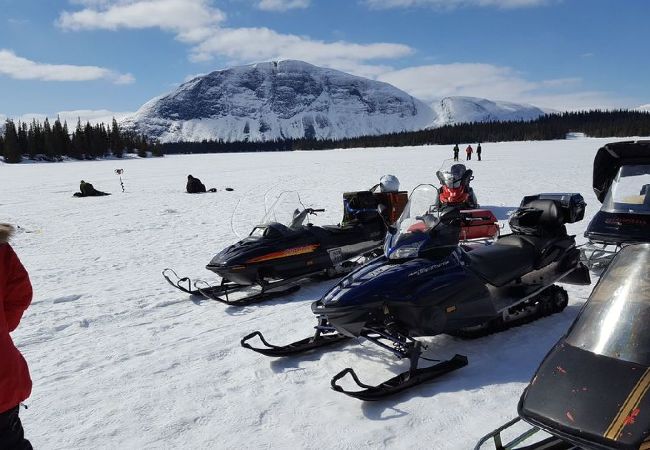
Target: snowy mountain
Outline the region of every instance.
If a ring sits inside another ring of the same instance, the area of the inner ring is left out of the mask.
[[[456,96],[454,97],[446,97],[433,104],[433,109],[436,114],[436,119],[433,126],[440,126],[468,122],[506,121],[521,120],[533,120],[547,113],[545,111],[532,105],[490,100],[481,98]]]
[[[159,139],[163,142],[214,140],[234,141],[249,140],[253,141],[287,138],[341,138],[422,129],[434,122],[435,115],[429,106],[391,85],[316,66],[300,61],[287,60],[249,65],[214,72],[188,81],[171,93],[154,99],[145,104],[131,117],[123,121],[123,126]]]
[[[645,112],[650,112],[650,104],[644,104],[646,105],[642,105],[636,108],[635,109],[635,110]]]

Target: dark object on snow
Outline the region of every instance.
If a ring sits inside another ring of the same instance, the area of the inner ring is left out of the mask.
[[[228,187],[224,189],[229,192],[231,192],[235,190],[232,188]]]
[[[88,183],[81,179],[80,186],[80,191],[72,195],[78,197],[85,197],[104,196],[111,195],[108,193],[96,190],[91,183]]]
[[[211,188],[206,192],[215,193],[217,192],[217,189],[215,188]]]
[[[534,427],[518,442],[525,444],[528,437],[540,429],[553,435],[557,446],[550,447],[544,445],[553,441],[549,439],[524,447],[531,450],[536,449],[576,448],[608,450],[619,449],[646,449],[650,432],[650,319],[650,244],[638,244],[625,247],[616,256],[594,289],[585,305],[567,333],[547,355],[521,397],[518,407],[519,417]],[[504,426],[482,439],[477,447],[493,439],[497,443]],[[495,445],[499,450],[503,445]],[[519,420],[515,419],[508,426]]]
[[[206,189],[205,185],[199,179],[192,176],[193,175],[188,175],[187,180],[186,191],[191,194],[200,193],[205,193]]]
[[[584,234],[589,240],[583,251],[583,257],[591,269],[605,269],[622,246],[637,243],[650,242],[650,159],[650,141],[629,141],[608,144],[599,150],[594,158],[593,179],[593,189],[602,205],[599,212],[594,216]]]
[[[420,185],[414,191],[399,220],[386,236],[384,255],[359,268],[343,279],[319,300],[312,304],[312,311],[319,317],[315,335],[284,347],[271,345],[262,340],[265,347],[255,348],[247,341],[260,334],[251,334],[242,340],[242,346],[269,356],[283,356],[317,348],[319,344],[330,345],[337,336],[364,338],[410,362],[409,370],[379,385],[370,386],[361,382],[353,369],[347,368],[335,376],[331,382],[332,389],[362,400],[378,400],[467,365],[467,358],[459,355],[426,368],[418,368],[423,348],[417,337],[438,335],[443,333],[470,338],[496,332],[562,311],[568,303],[568,293],[554,283],[590,284],[589,272],[579,261],[579,253],[573,236],[567,234],[564,224],[580,216],[579,212],[565,210],[581,204],[579,194],[573,194],[577,200],[564,202],[538,199],[525,204],[515,212],[511,224],[527,216],[526,227],[517,232],[501,237],[492,245],[458,246],[462,216],[458,207],[430,208],[436,200],[437,190],[431,185]],[[348,374],[361,390],[347,391],[336,383]],[[573,197],[569,194],[557,195],[561,197]]]
[[[396,211],[390,203],[394,196],[406,196],[406,193],[373,193],[369,191],[344,194],[345,216],[341,225],[317,226],[308,223],[308,217],[325,210],[304,207],[295,193],[285,193],[278,198],[261,223],[254,228],[249,236],[218,253],[205,268],[221,276],[221,285],[211,286],[197,280],[193,287],[190,278],[180,278],[169,268],[162,275],[175,287],[189,294],[202,295],[210,299],[231,305],[242,306],[263,301],[298,289],[300,284],[311,278],[326,278],[339,277],[378,254],[391,217],[398,216],[401,210]],[[383,205],[381,214],[377,204]]]

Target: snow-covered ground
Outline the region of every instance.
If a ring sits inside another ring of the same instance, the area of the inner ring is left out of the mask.
[[[457,352],[469,356],[470,365],[440,380],[378,403],[364,403],[329,390],[330,377],[345,367],[354,367],[366,382],[377,383],[404,369],[406,365],[366,342],[328,353],[275,361],[239,347],[240,337],[254,330],[262,330],[272,343],[286,343],[310,335],[314,322],[309,303],[319,298],[335,281],[309,285],[293,295],[264,304],[238,309],[189,298],[166,284],[159,271],[173,266],[179,273],[213,279],[204,266],[217,251],[236,240],[230,226],[234,210],[236,227],[262,212],[261,197],[286,189],[300,189],[304,203],[326,208],[317,223],[337,223],[342,213],[341,191],[368,188],[387,172],[398,176],[407,190],[422,182],[434,182],[436,169],[451,155],[451,146],[310,152],[169,156],[162,159],[0,166],[0,220],[21,226],[13,244],[31,274],[36,298],[13,337],[30,364],[35,389],[22,415],[27,434],[38,449],[107,448],[339,448],[470,449],[478,438],[514,416],[519,395],[544,355],[570,324],[592,288],[569,287],[570,305],[563,313],[496,335],[468,342],[443,335],[426,339],[430,355],[450,356]],[[563,191],[582,192],[588,203],[586,220],[568,227],[578,238],[599,206],[590,188],[593,153],[609,139],[582,139],[552,142],[484,144],[484,161],[470,164],[475,172],[474,188],[482,205],[497,207],[500,215],[518,204],[524,194]],[[71,197],[81,178],[113,193],[111,197],[79,199]],[[220,190],[215,194],[192,196],[183,192],[188,172]],[[121,193],[114,169],[123,167],[126,193]]]

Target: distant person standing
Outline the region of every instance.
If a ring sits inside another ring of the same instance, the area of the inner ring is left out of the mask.
[[[481,158],[482,148],[480,143],[479,142],[476,151],[476,152],[478,159],[478,161],[481,161]]]
[[[466,149],[466,159],[467,161],[471,160],[472,155],[473,151],[473,149],[471,145],[467,145],[469,146]]]
[[[457,144],[456,143],[453,149],[454,161],[458,161],[459,159],[459,145]]]

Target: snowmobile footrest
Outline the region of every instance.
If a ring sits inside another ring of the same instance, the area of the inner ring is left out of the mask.
[[[241,346],[266,356],[275,357],[280,357],[293,355],[306,352],[318,348],[329,346],[351,339],[339,333],[313,336],[295,342],[284,346],[278,346],[268,343],[259,331],[255,331],[241,339]],[[257,336],[265,347],[254,347],[247,342]]]
[[[430,367],[416,369],[404,372],[376,386],[371,386],[361,382],[353,369],[347,368],[342,371],[331,379],[331,386],[333,390],[364,401],[373,401],[380,400],[409,388],[432,380],[442,375],[466,366],[468,363],[467,357],[462,355],[457,354],[452,359],[441,362]],[[357,385],[364,389],[359,391],[346,391],[336,383],[349,374]]]

